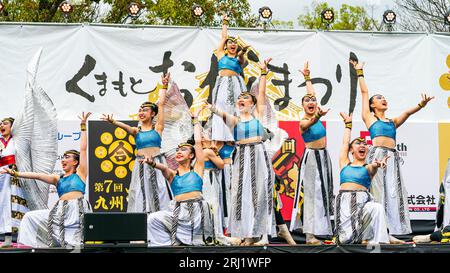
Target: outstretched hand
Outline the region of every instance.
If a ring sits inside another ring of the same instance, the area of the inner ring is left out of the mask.
[[[102,114],[101,120],[106,121],[112,123],[114,121],[113,116],[113,114]]]
[[[349,61],[357,71],[359,69],[363,69],[363,68],[365,64],[365,62],[359,63],[356,61],[352,60]]]
[[[139,162],[144,163],[150,164],[150,165],[154,163],[154,161],[152,157],[148,157],[146,155],[143,159],[139,159]]]
[[[164,86],[167,86],[170,80],[170,72],[165,73],[167,74],[161,76],[161,81]]]
[[[431,97],[426,94],[421,94],[422,98],[421,102],[422,106],[422,107],[426,106],[428,102],[435,98],[434,96],[432,97]]]
[[[330,109],[329,107],[326,111],[322,110],[318,105],[317,109],[317,113],[321,116],[325,116],[330,110]]]
[[[308,61],[304,64],[304,68],[303,69],[299,69],[299,73],[300,71],[303,75],[304,76],[310,76],[309,62]]]
[[[12,169],[6,168],[2,168],[4,169],[0,169],[0,174],[8,174],[12,175]]]
[[[341,112],[340,113],[340,114],[343,119],[343,120],[345,123],[352,122],[352,114],[354,113],[352,113],[349,115],[345,114],[347,113]]]
[[[267,70],[268,64],[271,62],[272,58],[268,58],[262,62],[259,62],[258,64],[261,70]]]
[[[387,160],[391,157],[389,156],[385,156],[382,160],[379,160],[375,159],[374,162],[375,164],[376,162],[379,167],[380,168],[385,168],[387,165]]]
[[[77,117],[81,120],[81,124],[86,124],[87,120],[92,113],[90,112],[82,112],[81,116],[79,116]]]

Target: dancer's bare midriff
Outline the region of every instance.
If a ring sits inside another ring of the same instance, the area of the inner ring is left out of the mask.
[[[239,74],[235,72],[235,71],[227,69],[222,69],[219,71],[219,75],[222,76],[236,76]]]
[[[372,139],[372,145],[375,146],[380,146],[389,148],[394,149],[396,148],[396,144],[395,140],[389,137],[383,136],[379,136]]]

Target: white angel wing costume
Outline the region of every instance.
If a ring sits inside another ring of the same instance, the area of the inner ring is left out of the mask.
[[[280,128],[279,129],[278,122],[275,112],[270,104],[268,99],[266,99],[266,106],[264,112],[260,118],[260,120],[263,126],[270,131],[270,133],[266,132],[264,139],[265,144],[269,157],[272,158],[276,152],[280,149],[283,143],[288,137],[287,132]],[[259,94],[259,82],[256,82],[251,89],[251,94],[252,92],[257,98]]]
[[[186,142],[193,134],[193,127],[191,121],[191,117],[188,106],[176,83],[172,81],[170,87],[166,93],[166,102],[164,108],[164,130],[162,136],[161,153],[165,154],[168,166],[173,169],[177,169],[178,165],[174,158],[175,158],[176,149],[180,143]]]
[[[57,117],[56,110],[51,100],[42,88],[37,85],[36,78],[40,58],[42,51],[41,47],[27,66],[27,79],[25,91],[25,101],[23,110],[19,115],[14,124],[12,130],[15,142],[17,167],[20,172],[36,172],[49,173],[53,172],[57,156]],[[41,181],[29,179],[20,179],[21,185],[25,192],[28,206],[30,210],[47,209],[48,193],[49,185]]]

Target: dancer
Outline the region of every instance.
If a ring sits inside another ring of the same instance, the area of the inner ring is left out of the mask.
[[[185,143],[178,145],[175,159],[179,166],[176,171],[163,164],[155,162],[151,157],[145,157],[142,162],[150,165],[154,168],[161,170],[164,176],[169,182],[174,195],[174,200],[171,201],[168,209],[149,214],[148,219],[148,236],[149,246],[158,246],[177,245],[181,244],[188,245],[204,245],[207,241],[208,237],[214,237],[214,230],[212,226],[213,219],[210,213],[210,205],[202,198],[202,190],[204,170],[204,163],[205,157],[201,142],[201,127],[198,120],[198,114],[201,109],[198,109],[193,115],[192,123],[194,126],[194,136],[195,144]],[[195,158],[195,165],[191,165]]]
[[[359,243],[377,244],[382,243],[389,243],[389,238],[386,223],[384,209],[380,204],[374,201],[372,196],[369,192],[372,177],[374,176],[378,169],[386,167],[386,162],[389,156],[385,156],[381,161],[375,159],[373,163],[365,164],[368,151],[368,146],[364,139],[357,138],[350,142],[352,125],[352,115],[349,116],[343,113],[339,113],[345,122],[345,130],[340,155],[339,165],[340,169],[340,188],[339,193],[336,197],[336,239],[338,244]],[[350,161],[348,155],[350,151],[354,161]]]
[[[231,191],[232,169],[232,155],[235,147],[233,142],[223,142],[218,144],[219,154],[220,158],[223,160],[224,166],[221,172],[220,179],[221,194],[220,195],[220,202],[222,209],[222,222],[224,230],[228,229],[229,223],[230,210],[231,202],[231,196],[230,189]]]
[[[7,168],[27,172],[31,171],[49,173],[53,171],[57,155],[57,127],[56,110],[53,103],[43,89],[38,85],[36,80],[40,57],[43,49],[39,49],[28,64],[24,106],[16,120],[9,118],[3,119],[0,125],[1,137],[0,169]],[[5,241],[1,247],[8,247],[12,242],[12,234],[17,233],[24,214],[29,210],[47,209],[49,184],[35,180],[24,180],[11,176],[7,173],[2,173],[0,177],[0,233],[5,233]]]
[[[85,182],[88,174],[87,163],[87,147],[86,122],[91,113],[85,113],[83,112],[80,117],[81,121],[80,151],[72,150],[66,151],[61,162],[64,174],[60,176],[55,174],[51,174],[31,172],[20,172],[8,168],[1,171],[15,177],[25,178],[25,184],[28,179],[37,179],[49,184],[55,185],[58,191],[59,199],[51,210],[35,210],[26,213],[20,225],[18,240],[20,244],[37,248],[58,246],[65,247],[73,247],[80,246],[83,242],[82,234],[84,213],[91,211],[91,207],[88,201],[84,199],[85,187]]]
[[[326,130],[321,121],[320,118],[327,114],[329,110],[323,111],[318,105],[313,86],[311,80],[308,62],[306,62],[301,72],[305,78],[307,93],[302,99],[302,105],[305,112],[305,116],[300,122],[299,128],[305,143],[305,149],[302,156],[301,167],[297,184],[292,213],[291,219],[290,230],[301,228],[306,236],[306,244],[321,244],[321,241],[316,238],[315,235],[322,235],[331,236],[333,232],[330,218],[333,213],[333,187],[332,166],[330,157],[327,149]],[[304,190],[304,202],[302,207],[299,206],[302,185]]]
[[[17,235],[20,222],[25,214],[28,210],[27,202],[22,188],[17,178],[6,173],[2,173],[0,176],[0,234],[5,234],[5,241],[2,246],[5,247],[11,245],[13,232]],[[13,118],[9,117],[2,120],[0,124],[0,130],[1,134],[0,141],[0,168],[2,169],[9,168],[17,171],[15,156],[15,147],[11,132],[11,128],[14,122]]]
[[[233,174],[231,190],[231,198],[232,202],[231,211],[231,218],[229,224],[229,232],[232,237],[245,238],[243,245],[251,245],[265,235],[275,235],[275,225],[273,217],[273,192],[274,174],[271,162],[265,146],[262,142],[265,130],[259,119],[264,118],[266,107],[266,84],[267,66],[271,59],[267,59],[262,63],[260,63],[261,73],[259,85],[259,92],[257,100],[253,94],[245,92],[239,95],[236,105],[239,110],[239,117],[231,115],[215,106],[209,106],[212,112],[219,117],[228,121],[228,126],[233,130],[235,139],[237,143],[236,159],[233,163]]]
[[[222,110],[231,115],[235,115],[235,103],[238,97],[241,93],[246,91],[246,86],[243,78],[241,75],[246,61],[244,56],[249,46],[243,47],[240,51],[236,40],[234,37],[228,36],[228,32],[227,28],[229,20],[228,16],[224,13],[223,19],[221,39],[218,46],[216,53],[218,64],[219,75],[216,81],[215,87],[212,91],[212,103]],[[215,141],[234,141],[234,138],[227,126],[230,121],[221,118],[217,116],[212,116],[212,135],[211,139]]]
[[[422,101],[416,106],[404,112],[397,117],[389,119],[384,116],[388,108],[388,104],[384,96],[379,94],[373,95],[369,100],[368,89],[364,77],[363,69],[364,63],[358,63],[350,59],[350,62],[356,70],[360,87],[362,98],[362,118],[369,131],[373,145],[369,152],[367,163],[371,163],[375,160],[379,160],[387,156],[390,158],[387,162],[387,167],[377,172],[373,179],[370,190],[374,197],[375,201],[383,205],[386,213],[388,226],[390,235],[402,235],[412,233],[407,198],[407,192],[403,180],[400,167],[400,156],[396,148],[396,130],[413,114],[417,112],[426,106],[428,102],[434,98],[422,93]]]
[[[205,158],[204,167],[205,168],[203,178],[203,191],[202,193],[205,201],[209,203],[212,209],[214,224],[215,238],[219,243],[227,245],[229,244],[224,235],[223,224],[223,209],[221,200],[222,192],[221,175],[225,164],[219,155],[217,149],[209,138],[208,134],[204,131],[202,138],[203,153]]]
[[[163,86],[160,92],[158,105],[150,102],[145,102],[140,106],[138,115],[140,123],[140,127],[133,127],[113,119],[112,115],[103,115],[102,119],[125,130],[130,134],[135,136],[135,140],[137,152],[136,160],[134,165],[130,184],[127,211],[130,212],[148,212],[146,213],[156,212],[167,208],[172,198],[172,194],[166,180],[161,171],[153,168],[149,165],[140,163],[144,157],[152,157],[154,161],[163,164],[167,164],[166,159],[161,152],[161,145],[165,122],[165,106],[167,98],[166,92],[170,78],[170,73],[161,77]],[[156,116],[156,123],[153,122]]]

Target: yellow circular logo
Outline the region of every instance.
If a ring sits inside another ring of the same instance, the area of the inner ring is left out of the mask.
[[[129,170],[132,171],[133,171],[134,166],[135,162],[134,160],[130,162],[129,165]]]
[[[133,135],[130,135],[128,139],[130,144],[135,145],[135,139]]]
[[[123,139],[127,136],[127,132],[123,129],[119,127],[117,128],[116,128],[114,133],[115,137],[119,139]]]
[[[115,164],[120,165],[124,165],[129,163],[132,159],[134,150],[132,145],[125,141],[121,140],[118,140],[114,142],[109,146],[108,153],[110,156],[111,161]]]
[[[95,155],[97,158],[102,159],[106,157],[107,155],[107,150],[106,148],[102,146],[98,146],[95,150]]]
[[[125,178],[127,174],[127,169],[123,166],[118,166],[115,170],[115,175],[120,179]]]
[[[102,160],[101,166],[101,170],[106,173],[107,173],[111,172],[113,168],[113,164],[112,162],[108,160],[104,160],[103,162]]]
[[[113,140],[113,136],[108,132],[104,132],[101,136],[100,138],[101,142],[105,145],[107,145],[111,144]]]

